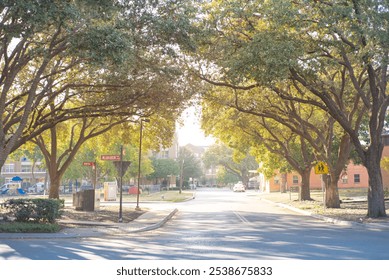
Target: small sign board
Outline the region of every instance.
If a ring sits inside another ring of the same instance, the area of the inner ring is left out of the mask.
[[[101,155],[101,160],[115,161],[119,161],[120,159],[120,155]]]
[[[94,162],[83,162],[83,166],[94,166]]]
[[[314,168],[315,170],[315,174],[327,174],[329,173],[327,164],[324,162],[321,161],[317,163]]]

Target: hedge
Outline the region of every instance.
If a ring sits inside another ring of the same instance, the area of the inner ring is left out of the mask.
[[[5,206],[11,216],[15,217],[16,221],[19,222],[54,223],[56,219],[61,218],[62,210],[64,206],[64,200],[54,199],[45,199],[41,198],[31,199],[19,198],[21,199],[10,199],[5,202]]]

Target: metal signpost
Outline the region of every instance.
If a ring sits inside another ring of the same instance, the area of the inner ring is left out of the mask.
[[[324,180],[323,176],[324,174],[328,174],[329,172],[327,164],[324,162],[320,161],[314,166],[315,174],[320,174],[321,176],[321,181],[323,197],[323,208],[325,208],[325,191]]]
[[[145,122],[149,123],[151,121],[148,119],[141,119],[140,122],[140,127],[139,144],[139,148],[138,169],[138,173],[137,192],[137,198],[135,210],[138,211],[142,210],[141,209],[139,206],[140,185],[141,169],[141,162],[142,144],[142,140],[143,134],[142,136],[143,126],[143,122]]]
[[[123,177],[124,175],[131,163],[130,161],[123,161],[123,146],[121,146],[120,153],[120,155],[102,155],[100,159],[105,160],[113,161],[113,163],[118,173],[119,190],[120,196],[119,194],[120,199],[119,200],[119,219],[118,221],[120,224],[123,220],[122,213],[122,205],[123,201],[122,199],[123,195],[122,190],[122,185]]]
[[[97,190],[96,189],[97,181],[97,163],[96,161],[94,162],[83,162],[83,166],[88,166],[92,167],[93,170],[94,168],[95,173],[94,175],[95,177],[93,181],[93,189]]]

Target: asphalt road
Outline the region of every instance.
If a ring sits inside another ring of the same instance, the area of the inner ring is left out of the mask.
[[[329,224],[311,217],[302,215],[260,200],[255,192],[237,193],[227,190],[198,190],[195,199],[188,202],[175,204],[179,211],[165,226],[155,231],[99,238],[32,240],[0,240],[0,259],[69,260],[91,259],[118,260],[132,259],[141,260],[166,259],[191,260],[223,259],[227,260],[252,259],[273,260],[277,259],[328,260],[389,260],[389,231],[365,229],[361,227],[353,228]]]

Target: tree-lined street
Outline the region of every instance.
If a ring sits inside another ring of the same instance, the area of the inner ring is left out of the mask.
[[[154,231],[125,235],[119,235],[100,238],[70,239],[51,239],[1,240],[0,259],[51,259],[55,260],[68,259],[136,259],[140,260],[161,259],[312,259],[316,260],[377,259],[388,259],[389,245],[386,241],[387,237],[387,229],[375,230],[359,227],[351,228],[327,223],[274,205],[259,199],[257,192],[235,193],[229,190],[208,189],[197,191],[196,199],[174,205],[180,210],[164,227]],[[154,204],[160,209],[169,205]]]
[[[259,192],[297,192],[299,202],[313,202],[313,189],[321,189],[323,208],[341,210],[340,189],[362,189],[367,200],[364,219],[386,219],[386,201],[389,191],[389,176],[380,169],[389,163],[389,96],[387,92],[389,73],[389,2],[380,0],[326,1],[255,0],[203,1],[172,0],[160,1],[130,0],[69,1],[47,0],[5,0],[0,2],[0,143],[1,195],[0,232],[10,234],[45,232],[66,235],[57,222],[64,202],[61,196],[73,194],[85,203],[88,190],[90,206],[101,199],[96,190],[104,192],[104,201],[114,201],[120,192],[120,217],[121,221],[123,189],[129,196],[137,194],[137,206],[129,203],[123,206],[138,210],[140,192],[157,193],[164,200],[162,192],[198,188],[196,198],[182,203],[145,202],[152,212],[177,207],[179,211],[165,226],[153,231],[78,238],[2,238],[0,244],[0,259],[42,259],[46,260],[103,259],[319,259],[389,259],[388,228],[334,225],[261,200]],[[179,147],[177,129],[186,108],[196,108],[204,133],[218,141],[213,147]],[[243,193],[236,193],[229,189],[235,183]],[[12,200],[10,192],[28,198]],[[36,200],[29,192],[29,187],[35,188]],[[320,182],[313,183],[313,175],[320,175]],[[113,156],[115,164],[102,155]],[[358,167],[352,173],[348,166]],[[75,208],[88,208],[74,203]]]

